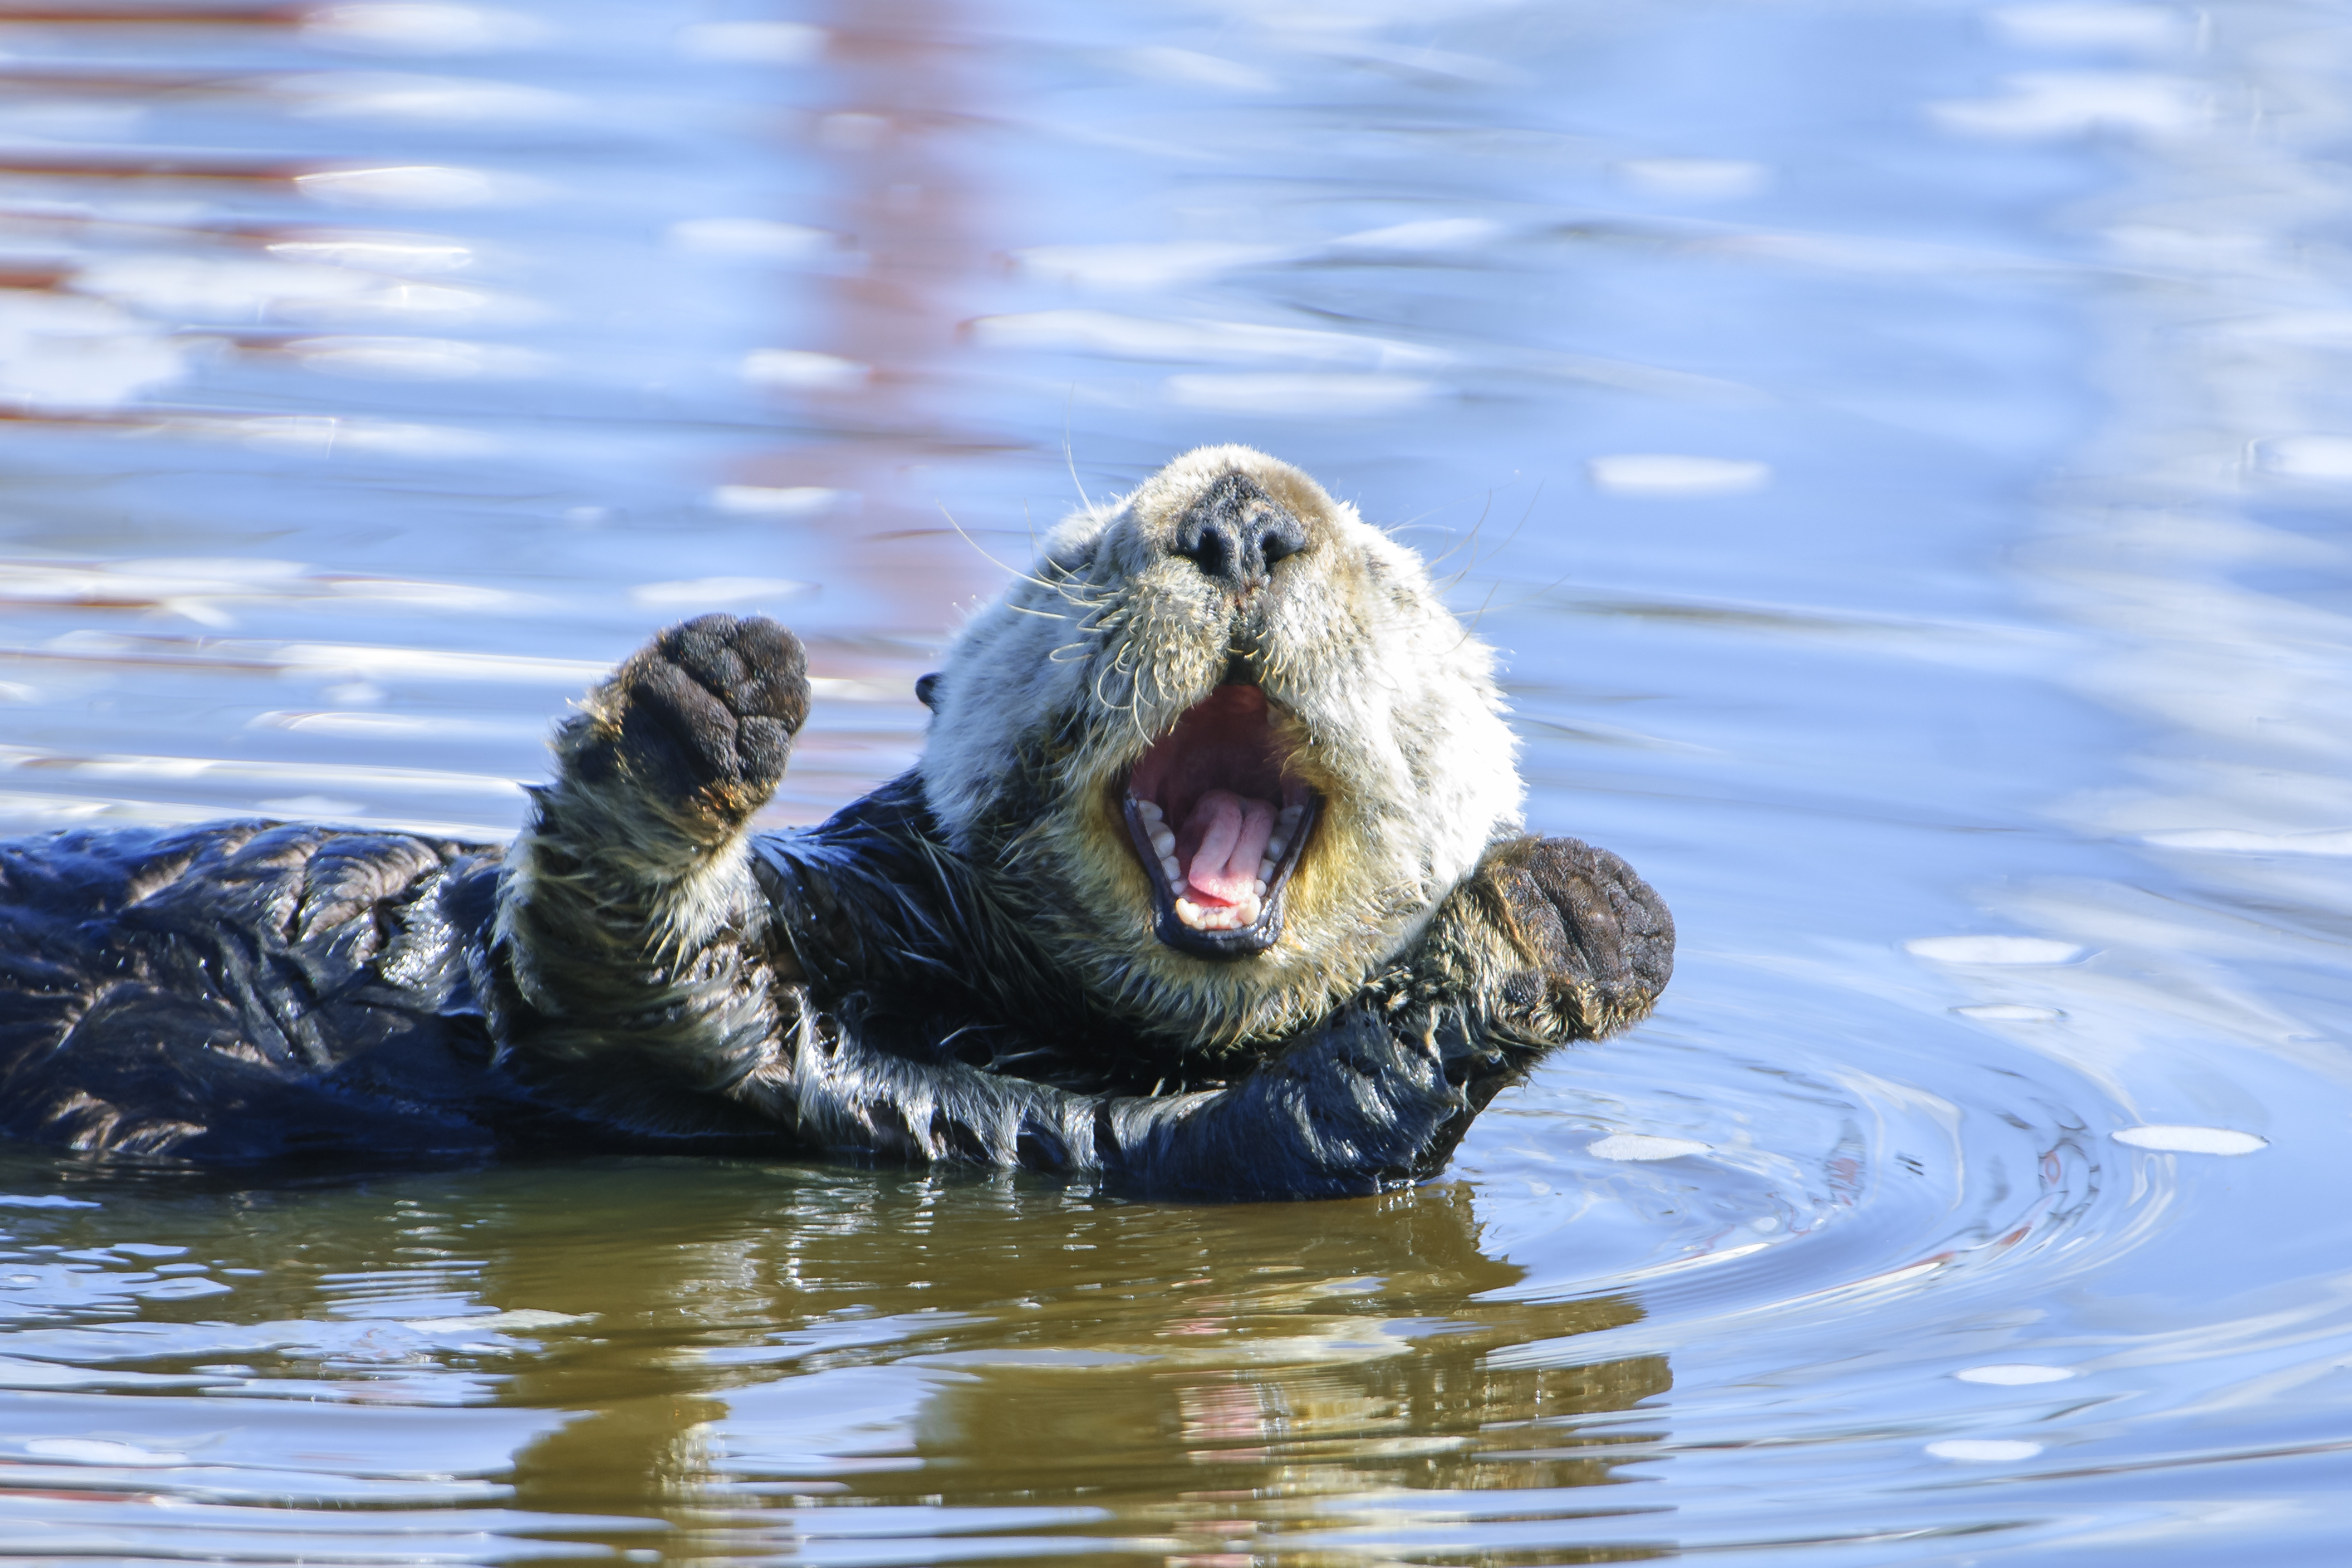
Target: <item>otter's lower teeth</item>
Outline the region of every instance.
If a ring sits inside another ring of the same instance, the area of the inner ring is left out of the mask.
[[[1239,904],[1204,906],[1184,897],[1176,898],[1173,907],[1178,918],[1192,928],[1204,931],[1239,929],[1255,925],[1263,911],[1261,897],[1253,896]]]
[[[1161,868],[1171,888],[1181,886],[1184,881],[1180,864],[1172,853],[1164,853],[1160,862]]]
[[[1150,833],[1150,841],[1156,853],[1165,860],[1173,858],[1176,841],[1174,835],[1163,828],[1156,827]]]

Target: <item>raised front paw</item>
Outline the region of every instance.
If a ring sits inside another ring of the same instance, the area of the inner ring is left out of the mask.
[[[1479,873],[1489,902],[1512,946],[1528,967],[1504,978],[1502,1022],[1541,1041],[1606,1036],[1646,1016],[1672,975],[1675,938],[1674,922],[1662,899],[1620,857],[1570,838],[1528,838],[1492,852]]]
[[[618,784],[732,829],[764,804],[782,778],[793,738],[806,716],[809,696],[803,649],[793,634],[771,619],[712,614],[669,628],[635,654],[590,696],[583,717],[568,727],[559,744],[567,769],[598,789]]]

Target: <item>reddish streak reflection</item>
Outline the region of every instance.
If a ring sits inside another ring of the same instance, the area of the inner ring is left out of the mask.
[[[996,589],[1003,573],[950,536],[942,548],[941,486],[929,470],[1003,444],[999,437],[959,423],[953,400],[938,390],[942,360],[955,350],[958,323],[976,313],[970,285],[1001,246],[980,222],[984,199],[953,152],[953,133],[973,121],[982,92],[971,54],[951,43],[952,7],[922,0],[839,0],[834,10],[824,71],[837,99],[794,129],[837,172],[837,204],[832,213],[783,214],[845,232],[868,262],[856,275],[811,280],[824,294],[824,340],[786,346],[822,352],[871,369],[851,382],[785,392],[817,438],[747,465],[740,482],[768,487],[815,486],[857,493],[863,504],[809,530],[826,554],[808,575],[869,584],[927,628],[943,622],[950,604]]]

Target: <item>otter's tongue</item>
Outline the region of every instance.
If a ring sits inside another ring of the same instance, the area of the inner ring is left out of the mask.
[[[1177,836],[1177,855],[1195,904],[1234,905],[1255,902],[1259,872],[1276,821],[1276,807],[1271,801],[1241,796],[1219,788],[1203,793]]]

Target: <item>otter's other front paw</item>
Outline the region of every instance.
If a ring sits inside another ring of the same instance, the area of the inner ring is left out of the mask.
[[[562,747],[568,764],[593,786],[617,780],[734,828],[764,804],[782,776],[792,740],[806,716],[809,696],[804,651],[793,633],[771,619],[712,614],[667,629],[629,659],[590,697],[584,724],[567,733]]]
[[[1673,973],[1674,922],[1663,901],[1620,857],[1570,838],[1529,839],[1497,850],[1480,870],[1503,926],[1529,967],[1507,977],[1502,987],[1502,1023],[1541,1042],[1607,1036],[1646,1016]]]

